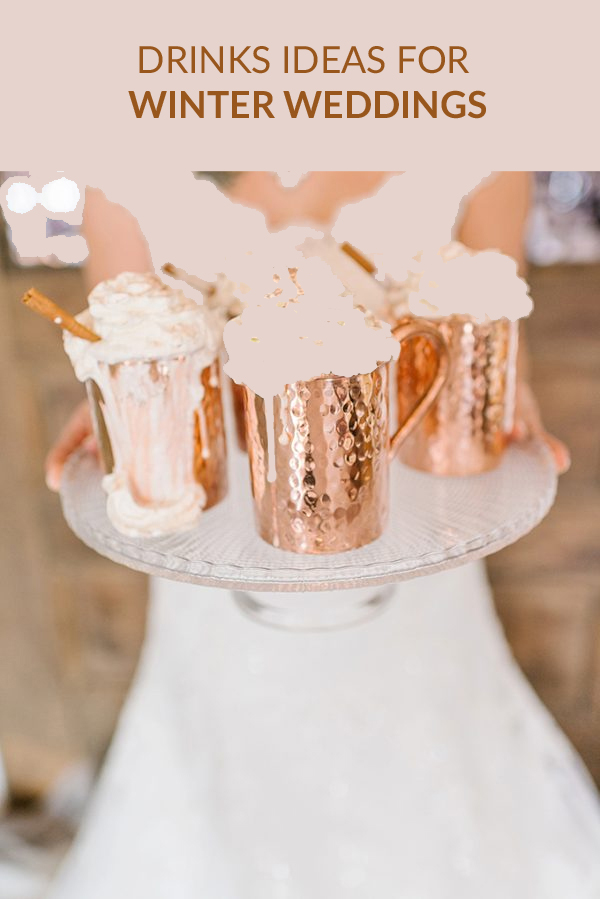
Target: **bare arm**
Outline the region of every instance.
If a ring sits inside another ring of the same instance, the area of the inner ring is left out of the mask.
[[[83,218],[83,233],[87,242],[89,253],[85,268],[86,286],[90,289],[101,281],[115,276],[124,271],[145,272],[152,270],[152,263],[149,248],[135,217],[123,207],[108,200],[103,192],[95,188],[87,188]]]
[[[496,249],[516,259],[521,271],[525,272],[525,249],[524,245],[525,229],[529,210],[532,184],[532,175],[528,172],[502,172],[493,177],[473,194],[459,232],[459,239],[465,244],[475,250]]]

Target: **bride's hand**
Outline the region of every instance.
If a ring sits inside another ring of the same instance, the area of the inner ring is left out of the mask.
[[[546,431],[543,424],[538,404],[530,385],[524,381],[519,381],[517,385],[515,415],[515,421],[512,435],[512,439],[516,441],[526,440],[531,437],[538,437],[545,441],[552,453],[558,473],[563,474],[569,469],[571,462],[569,450],[563,442]]]
[[[95,440],[93,434],[91,416],[88,401],[84,400],[75,409],[48,455],[45,462],[46,483],[51,490],[58,491],[65,462],[74,451],[83,446],[93,452],[97,451]]]

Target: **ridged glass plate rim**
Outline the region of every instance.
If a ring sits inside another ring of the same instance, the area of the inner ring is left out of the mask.
[[[441,478],[406,468],[398,462],[394,465],[391,503],[393,512],[387,534],[367,547],[337,555],[296,555],[273,548],[260,539],[254,530],[245,455],[235,453],[231,463],[230,483],[237,487],[224,503],[206,513],[195,531],[169,537],[141,539],[125,537],[117,532],[107,519],[98,463],[90,454],[75,453],[66,465],[61,486],[61,499],[64,516],[71,529],[86,545],[115,562],[154,576],[234,590],[279,591],[298,592],[373,586],[424,576],[480,559],[524,537],[549,511],[556,495],[557,479],[551,452],[542,441],[510,446],[498,470],[467,478]],[[444,546],[443,529],[432,515],[427,537],[439,538],[439,548],[418,553],[409,552],[393,534],[403,524],[410,525],[415,513],[399,508],[406,493],[420,500],[424,510],[431,499],[456,504],[463,494],[476,502],[472,518],[481,517],[482,531]],[[245,520],[243,549],[251,548],[254,558],[252,565],[239,563],[239,551],[217,562],[203,558],[203,542],[212,531],[227,537],[228,511]],[[516,482],[506,500],[512,511],[491,527],[486,527],[486,513],[498,495],[498,486],[506,488],[512,479]],[[395,558],[389,558],[390,543],[397,549]]]

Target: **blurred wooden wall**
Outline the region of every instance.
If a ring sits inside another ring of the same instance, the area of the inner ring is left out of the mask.
[[[76,271],[0,272],[0,442],[3,463],[0,467],[0,741],[13,787],[21,795],[42,793],[64,764],[82,757],[100,758],[108,742],[137,659],[144,628],[146,585],[144,577],[100,558],[80,544],[63,523],[58,499],[45,488],[42,471],[44,453],[82,393],[63,354],[59,334],[21,307],[17,297],[33,283],[74,312],[85,305],[80,277]],[[534,686],[575,742],[598,781],[600,774],[600,266],[534,270],[532,278],[536,312],[528,327],[536,386],[549,427],[572,444],[573,468],[561,483],[557,504],[547,520],[528,537],[491,559],[490,572],[500,612],[514,651]]]
[[[18,796],[40,795],[65,765],[91,756],[98,761],[109,739],[133,671],[144,630],[146,585],[144,576],[109,563],[87,549],[73,536],[62,519],[58,497],[46,490],[42,468],[45,452],[84,391],[71,372],[58,330],[29,312],[17,300],[32,283],[73,312],[86,305],[79,272],[43,270],[0,273],[0,446],[3,454],[0,469],[0,745],[12,787]]]
[[[532,359],[534,387],[539,398],[547,428],[569,444],[572,454],[572,469],[560,480],[557,501],[549,516],[528,537],[490,558],[488,566],[500,615],[517,658],[536,689],[580,751],[596,780],[600,785],[600,266],[566,266],[532,270],[530,277],[536,312],[525,325]]]

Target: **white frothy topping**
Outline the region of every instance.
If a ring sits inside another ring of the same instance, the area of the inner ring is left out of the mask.
[[[435,318],[456,315],[467,315],[478,321],[506,318],[515,321],[530,314],[533,307],[527,282],[518,275],[517,264],[514,259],[495,250],[472,252],[457,241],[442,247],[438,253],[423,253],[419,262],[414,262],[406,284],[409,309],[416,316]]]
[[[316,258],[305,259],[298,253],[286,256],[286,266],[274,265],[265,279],[266,287],[248,293],[242,314],[227,324],[223,339],[230,358],[224,369],[238,383],[246,385],[262,398],[272,397],[283,391],[285,385],[329,375],[350,376],[372,372],[380,364],[398,358],[399,344],[392,336],[389,326],[366,315],[364,311],[354,306],[352,296],[341,296],[343,285],[322,260]],[[288,269],[298,269],[293,279]]]
[[[93,289],[88,298],[89,308],[77,318],[94,330],[102,339],[93,343],[83,340],[65,332],[64,343],[78,378],[82,381],[95,376],[98,362],[113,363],[136,359],[154,359],[201,350],[205,355],[204,365],[210,364],[218,350],[220,337],[219,329],[209,311],[166,284],[155,273],[141,274],[126,272],[113,279],[102,282]]]
[[[128,488],[124,477],[117,474],[104,476],[103,487],[107,495],[107,513],[110,520],[119,532],[131,537],[146,537],[163,535],[188,530],[197,524],[206,501],[205,491],[199,483],[191,484],[179,500],[166,504],[150,504],[142,505],[136,502]]]

